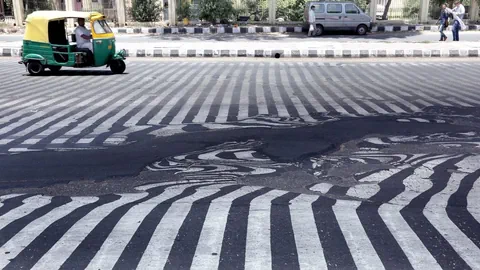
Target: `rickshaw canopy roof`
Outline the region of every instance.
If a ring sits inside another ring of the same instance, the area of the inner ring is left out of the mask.
[[[24,40],[28,40],[32,41],[39,42],[49,43],[48,29],[48,25],[50,21],[64,20],[70,18],[82,18],[88,21],[95,19],[103,19],[104,15],[98,12],[90,12],[68,11],[35,11],[28,15],[26,19],[26,27],[25,31]]]

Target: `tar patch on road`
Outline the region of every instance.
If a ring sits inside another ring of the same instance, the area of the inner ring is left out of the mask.
[[[341,151],[346,151],[352,148],[348,143],[357,142],[354,146],[362,151],[390,149],[407,152],[422,146],[425,151],[434,152],[435,140],[447,139],[448,143],[441,146],[442,151],[451,151],[455,144],[461,145],[460,151],[467,151],[476,145],[477,136],[466,136],[462,143],[453,143],[459,139],[458,134],[477,134],[480,130],[479,110],[475,108],[465,109],[432,107],[421,113],[413,115],[390,116],[354,117],[340,118],[315,125],[299,125],[292,128],[261,127],[249,125],[245,122],[245,127],[232,129],[225,128],[204,130],[193,126],[193,131],[162,137],[153,138],[136,134],[132,144],[91,151],[55,152],[36,152],[5,156],[0,156],[0,187],[4,189],[48,186],[54,184],[82,180],[95,180],[100,181],[117,177],[136,177],[148,170],[152,173],[168,171],[177,178],[191,179],[196,176],[233,180],[247,176],[278,177],[279,174],[294,170],[301,170],[313,176],[319,176],[312,166],[314,159]],[[169,181],[167,174],[161,173],[162,177],[157,181]],[[469,147],[465,145],[468,138]]]

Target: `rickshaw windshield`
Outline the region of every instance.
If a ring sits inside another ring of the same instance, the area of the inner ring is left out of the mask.
[[[112,32],[111,28],[110,28],[105,20],[96,20],[95,22],[94,20],[93,27],[96,34],[101,34],[112,33]]]

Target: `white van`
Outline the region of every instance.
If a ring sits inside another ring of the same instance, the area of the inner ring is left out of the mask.
[[[306,3],[305,10],[305,18],[308,23],[308,16],[311,6],[315,6],[316,21],[317,29],[316,35],[322,35],[325,30],[329,30],[338,31],[336,30],[354,31],[359,35],[364,35],[371,30],[372,24],[372,18],[361,10],[355,3],[351,2],[321,1],[311,1]]]

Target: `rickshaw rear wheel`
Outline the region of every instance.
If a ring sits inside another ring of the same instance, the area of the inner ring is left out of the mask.
[[[34,76],[39,75],[44,72],[45,67],[38,61],[29,61],[27,65],[27,69],[30,74]]]
[[[56,73],[60,71],[62,67],[63,66],[50,66],[47,68],[49,68],[51,72]]]
[[[125,71],[126,67],[126,65],[124,61],[122,60],[114,60],[110,65],[110,67],[111,71],[115,74],[121,74]]]

